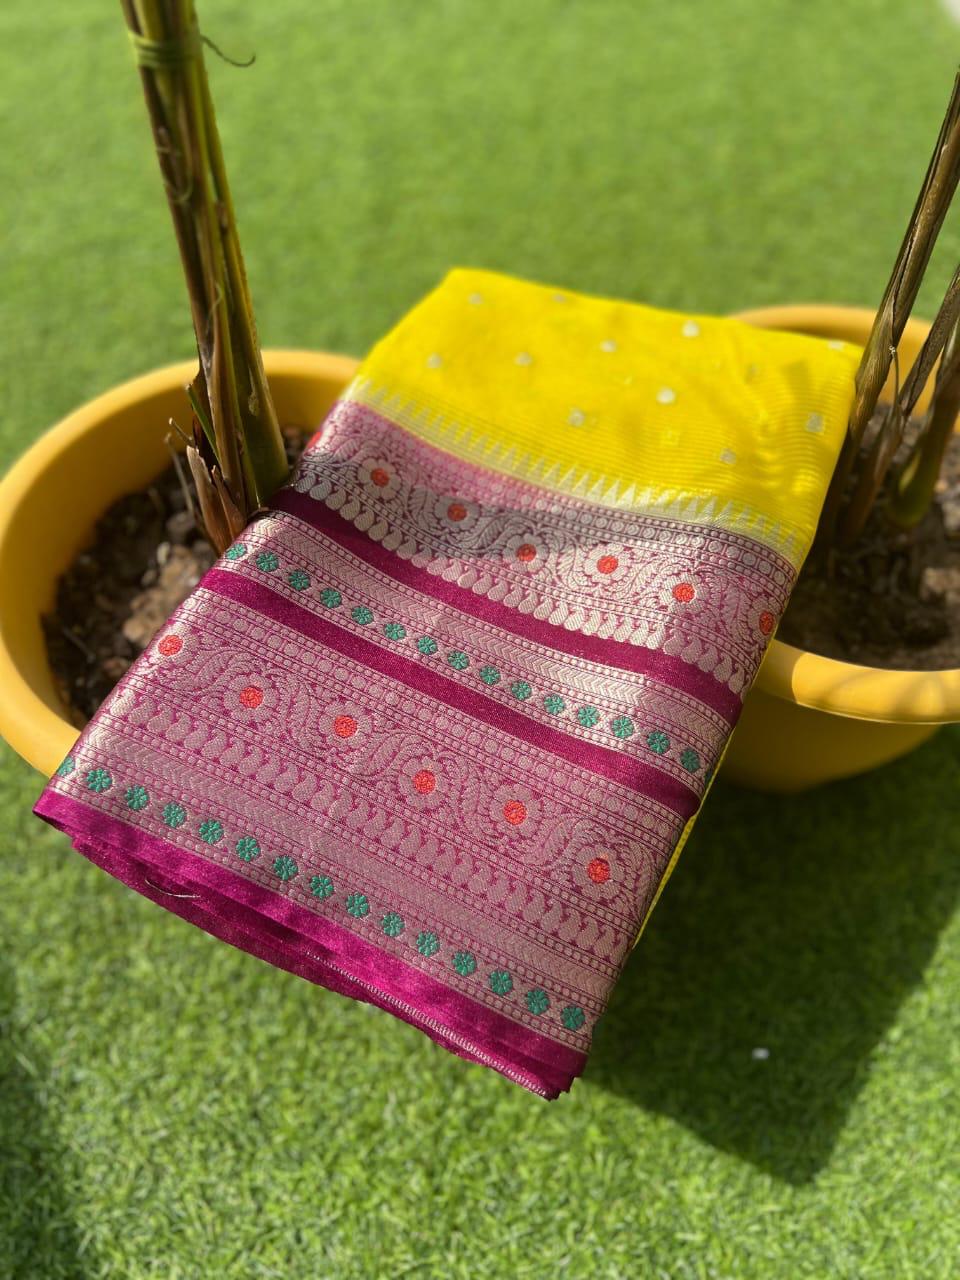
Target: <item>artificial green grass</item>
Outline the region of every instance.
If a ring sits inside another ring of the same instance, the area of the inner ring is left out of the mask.
[[[600,1028],[589,1070],[570,1096],[549,1105],[443,1053],[409,1027],[292,978],[213,941],[108,880],[28,815],[41,780],[6,752],[0,777],[0,1278],[415,1277],[931,1278],[957,1275],[960,866],[956,805],[960,734],[949,729],[912,757],[875,775],[788,800],[717,789]],[[924,168],[949,85],[957,33],[935,1],[731,0],[639,5],[613,0],[274,0],[263,6],[202,0],[202,25],[230,54],[259,53],[252,71],[211,68],[262,334],[268,344],[361,351],[452,264],[467,263],[669,306],[715,311],[805,299],[868,303],[877,298]],[[122,378],[191,353],[187,309],[119,12],[94,0],[13,1],[0,11],[1,201],[8,233],[0,263],[0,457],[5,463],[58,415]],[[941,277],[960,248],[954,217],[936,262]]]

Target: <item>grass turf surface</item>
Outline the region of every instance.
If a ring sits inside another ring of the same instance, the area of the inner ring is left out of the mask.
[[[806,797],[779,800],[718,788],[602,1024],[585,1080],[550,1106],[445,1054],[409,1027],[284,975],[203,936],[107,879],[28,815],[40,780],[7,751],[0,760],[0,1277],[590,1277],[952,1277],[957,1271],[960,865],[956,805],[960,734],[950,729],[904,763]],[[811,299],[865,303],[877,299],[923,171],[950,82],[957,32],[935,1],[727,0],[679,5],[549,0],[275,0],[263,6],[204,0],[203,27],[234,56],[258,50],[253,71],[211,70],[264,341],[360,352],[452,264],[485,265],[581,289],[705,311]],[[92,0],[11,1],[0,14],[1,191],[8,236],[0,266],[0,461],[6,462],[61,413],[122,378],[191,353],[186,304],[118,10]],[[955,216],[934,263],[941,279],[960,249]]]

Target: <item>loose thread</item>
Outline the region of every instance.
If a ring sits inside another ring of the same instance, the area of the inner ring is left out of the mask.
[[[256,54],[254,53],[246,60],[241,61],[232,58],[226,54],[207,36],[201,35],[200,40],[210,49],[223,61],[231,66],[243,69],[250,67],[256,62]]]
[[[173,898],[184,899],[196,899],[201,896],[198,894],[184,893],[179,893],[163,889],[151,881],[148,877],[144,876],[144,881],[152,890]]]

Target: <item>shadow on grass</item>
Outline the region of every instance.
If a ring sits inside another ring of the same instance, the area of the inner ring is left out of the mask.
[[[45,1061],[17,1023],[15,978],[11,969],[0,962],[0,1276],[10,1280],[82,1280],[89,1272],[80,1257],[79,1241],[62,1180],[63,1151],[46,1112],[44,1095],[48,1074]]]
[[[871,775],[794,797],[770,797],[718,786],[626,971],[596,1037],[588,1076],[595,1084],[679,1121],[718,1147],[736,1154],[783,1180],[800,1185],[824,1167],[876,1051],[904,999],[918,983],[956,904],[960,887],[960,829],[956,803],[960,732],[949,728],[912,756]],[[753,1056],[756,1048],[770,1050],[767,1059]]]

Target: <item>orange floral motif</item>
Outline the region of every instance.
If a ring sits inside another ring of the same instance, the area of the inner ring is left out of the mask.
[[[601,884],[605,883],[610,879],[611,873],[609,861],[603,857],[595,857],[587,866],[587,874],[591,880],[596,884]]]
[[[516,799],[507,802],[503,807],[503,815],[507,822],[515,826],[522,824],[526,820],[527,814],[527,809],[523,802]]]

